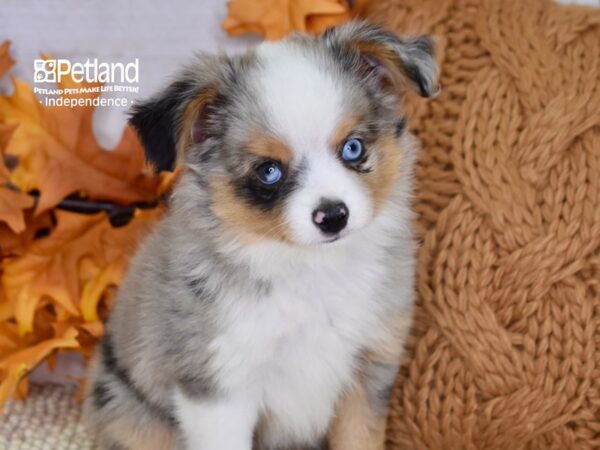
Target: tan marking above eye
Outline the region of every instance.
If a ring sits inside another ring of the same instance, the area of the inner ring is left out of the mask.
[[[355,128],[361,119],[360,115],[356,112],[353,112],[345,117],[339,124],[336,128],[334,132],[331,140],[329,145],[333,152],[337,154],[344,141],[345,141]]]
[[[249,141],[246,147],[246,151],[252,155],[277,161],[284,165],[289,165],[293,155],[291,149],[282,141],[272,136],[266,135],[258,135]]]

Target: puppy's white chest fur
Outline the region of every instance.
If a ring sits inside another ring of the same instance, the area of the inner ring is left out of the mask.
[[[268,418],[268,426],[275,429],[271,435],[276,439],[288,438],[295,441],[324,432],[341,391],[351,383],[359,352],[373,342],[380,326],[383,304],[376,296],[387,271],[376,249],[360,255],[356,253],[327,255],[332,259],[317,261],[312,267],[304,261],[296,266],[275,265],[277,271],[261,295],[245,296],[243,292],[233,292],[222,302],[223,328],[211,345],[213,356],[212,364],[222,388],[243,396]]]

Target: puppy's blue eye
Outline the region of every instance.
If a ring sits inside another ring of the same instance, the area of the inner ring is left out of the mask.
[[[282,179],[283,174],[279,164],[273,161],[268,161],[259,166],[256,170],[257,177],[261,183],[268,185],[274,185]]]
[[[345,142],[341,153],[342,159],[348,162],[355,162],[361,159],[363,155],[363,143],[358,139],[354,138],[348,140]]]

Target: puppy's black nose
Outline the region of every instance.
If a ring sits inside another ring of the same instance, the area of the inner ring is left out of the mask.
[[[315,211],[313,211],[312,217],[314,224],[325,233],[330,234],[334,234],[339,232],[347,225],[349,213],[347,206],[342,202],[323,201]]]

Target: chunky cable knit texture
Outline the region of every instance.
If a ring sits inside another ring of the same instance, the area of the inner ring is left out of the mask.
[[[412,128],[419,135],[423,147],[417,174],[418,191],[416,203],[422,244],[418,264],[419,307],[406,362],[395,389],[389,428],[389,449],[600,449],[600,9],[561,6],[545,0],[388,0],[371,3],[368,16],[395,32],[412,34],[431,33],[439,37],[442,93],[434,102],[408,98]]]

